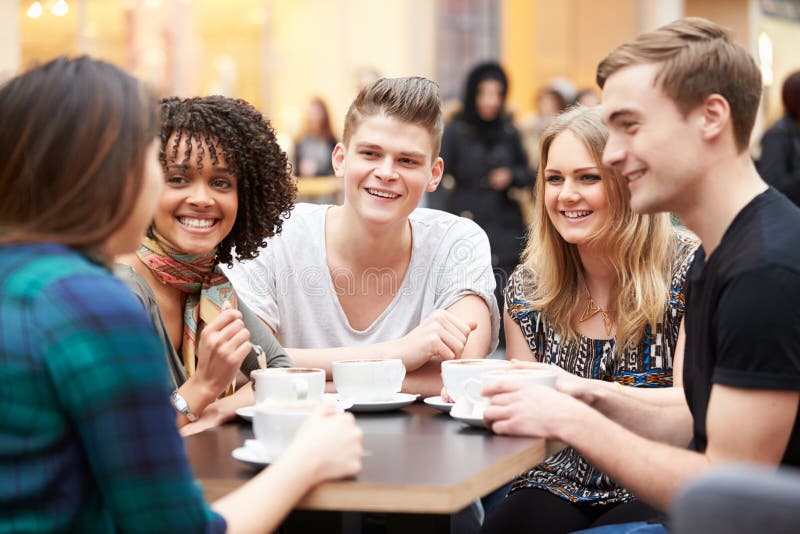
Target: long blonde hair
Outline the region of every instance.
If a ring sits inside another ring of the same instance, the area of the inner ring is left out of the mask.
[[[619,348],[635,348],[641,341],[645,327],[649,324],[652,328],[663,319],[676,247],[677,232],[672,229],[668,214],[642,215],[634,213],[630,208],[627,184],[618,172],[602,165],[602,154],[608,135],[597,108],[575,106],[554,118],[542,135],[540,143],[540,167],[534,195],[534,215],[523,256],[523,265],[535,273],[535,286],[529,296],[531,306],[544,312],[555,331],[565,340],[577,340],[573,324],[576,307],[586,292],[583,268],[576,245],[568,243],[562,238],[548,216],[544,203],[546,181],[544,174],[552,141],[564,131],[570,131],[580,139],[600,170],[608,202],[608,219],[598,232],[589,238],[591,245],[606,252],[617,274],[617,280],[612,290],[616,295],[608,304],[617,325],[616,338]]]

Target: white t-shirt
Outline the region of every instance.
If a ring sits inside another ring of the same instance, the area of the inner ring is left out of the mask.
[[[475,294],[484,299],[490,310],[492,334],[491,350],[497,347],[499,323],[498,305],[494,296],[495,281],[491,265],[489,243],[485,232],[472,221],[436,210],[418,208],[409,216],[412,230],[412,251],[410,263],[403,281],[393,300],[371,325],[362,331],[351,327],[340,304],[326,260],[325,235],[325,218],[329,205],[300,204],[295,206],[280,235],[270,239],[257,258],[237,263],[227,273],[239,297],[272,328],[283,346],[297,348],[327,348],[379,343],[399,338],[416,328],[435,310],[449,307],[464,296]],[[378,270],[365,276],[392,276]]]

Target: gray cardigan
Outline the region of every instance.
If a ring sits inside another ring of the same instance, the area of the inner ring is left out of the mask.
[[[114,273],[134,294],[138,298],[153,321],[154,326],[165,348],[165,358],[173,387],[177,388],[186,381],[186,373],[180,356],[175,349],[170,339],[153,292],[145,280],[128,265],[119,263],[114,266]],[[292,361],[268,329],[254,313],[239,299],[238,308],[242,315],[245,326],[250,332],[250,342],[261,346],[264,350],[267,360],[268,367],[292,367]],[[259,368],[255,351],[251,350],[240,366],[241,371],[249,378],[250,372]]]

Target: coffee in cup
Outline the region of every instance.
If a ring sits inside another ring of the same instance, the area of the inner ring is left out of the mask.
[[[395,395],[401,391],[406,371],[402,361],[398,359],[352,359],[332,362],[332,372],[333,380],[340,395],[345,400],[356,402],[364,402],[387,401],[394,399]]]

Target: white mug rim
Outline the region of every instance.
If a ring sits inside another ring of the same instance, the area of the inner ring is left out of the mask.
[[[251,375],[275,375],[298,374],[314,374],[325,373],[324,369],[307,367],[272,367],[274,368],[256,369],[250,372]]]

